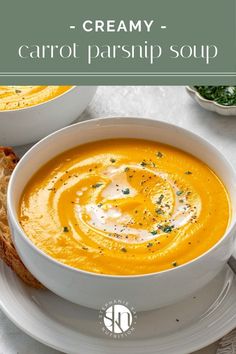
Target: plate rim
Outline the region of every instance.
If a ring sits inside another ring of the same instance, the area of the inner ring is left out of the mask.
[[[55,350],[61,351],[65,351],[67,349],[56,345],[53,341],[45,340],[42,336],[38,335],[32,330],[31,332],[27,324],[24,325],[20,320],[19,316],[11,311],[11,307],[7,307],[8,300],[1,296],[1,291],[0,293],[0,308],[10,321],[14,323],[21,331],[25,333],[30,337],[47,346]],[[220,339],[233,330],[236,326],[236,309],[235,311],[235,315],[228,321],[227,325],[223,327],[223,330],[219,331],[219,330],[214,334],[211,335],[209,339],[207,338],[197,344],[192,344],[190,349],[190,342],[187,342],[186,347],[180,350],[178,347],[174,354],[188,354],[204,348],[215,342]],[[4,280],[2,272],[5,270],[12,272],[14,277],[16,276],[11,269],[9,269],[1,260],[0,265],[1,270],[0,273],[0,279],[1,281],[0,286],[4,284]],[[136,341],[148,342],[150,339],[136,339],[129,342],[131,344]],[[89,340],[92,336],[80,333],[83,337]],[[12,284],[6,277],[5,279],[11,289]],[[108,340],[106,338],[102,339],[97,337],[98,340],[104,341]],[[123,347],[123,343],[120,349],[130,349],[127,347]],[[224,268],[225,272],[230,267],[228,265]],[[236,281],[236,277],[234,275],[234,282]],[[36,316],[35,318],[35,322],[38,322]],[[67,352],[68,354],[73,352]],[[79,354],[78,350],[76,354]],[[78,348],[79,352],[81,350]]]

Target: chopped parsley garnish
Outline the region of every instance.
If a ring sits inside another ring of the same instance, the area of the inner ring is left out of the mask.
[[[128,167],[127,167],[123,170],[126,172],[128,172],[130,168]]]
[[[152,235],[157,235],[157,231],[155,230],[154,230],[150,232]]]
[[[103,204],[101,203],[100,202],[97,206],[100,208],[101,208]]]
[[[175,267],[179,266],[178,265],[176,261],[171,264]]]
[[[236,87],[234,86],[194,86],[197,91],[199,92],[201,96],[209,100],[214,101],[221,105],[225,106],[229,106],[236,105]]]
[[[123,248],[122,246],[121,251],[125,253],[127,252],[127,249],[124,247]]]
[[[97,184],[93,184],[92,187],[93,188],[97,188],[103,185],[103,183],[95,183]]]
[[[63,231],[64,232],[69,232],[69,228],[66,226],[64,226]]]
[[[139,164],[144,167],[148,164],[144,161],[143,161]]]
[[[156,157],[162,158],[163,156],[163,155],[159,150],[156,155],[158,156]]]
[[[117,161],[113,158],[111,158],[110,161],[111,163],[115,163]]]
[[[149,242],[147,245],[148,249],[149,248],[153,246],[153,243]]]
[[[183,191],[182,190],[178,190],[176,193],[177,196],[179,196],[183,194]]]
[[[159,208],[159,209],[156,210],[156,213],[159,215],[163,215],[164,214],[163,210]]]
[[[163,200],[164,196],[165,195],[161,194],[158,199],[157,204],[161,204],[162,200]]]
[[[126,195],[130,194],[130,189],[129,188],[125,188],[123,191],[122,189],[122,193]]]
[[[193,173],[190,171],[186,171],[185,174],[187,175],[191,175]]]
[[[163,230],[164,233],[169,233],[173,230],[174,226],[164,226],[162,230]]]

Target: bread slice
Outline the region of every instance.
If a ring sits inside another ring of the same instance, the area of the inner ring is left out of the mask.
[[[16,274],[26,283],[31,286],[37,288],[41,288],[42,286],[33,276],[26,268],[20,259],[13,244],[7,218],[7,190],[9,179],[13,170],[17,163],[18,159],[12,149],[8,147],[0,147],[0,257],[7,265],[11,267]]]

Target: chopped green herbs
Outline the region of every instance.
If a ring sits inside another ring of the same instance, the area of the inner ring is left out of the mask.
[[[111,158],[110,161],[111,163],[115,163],[117,161],[113,158]]]
[[[176,193],[177,196],[179,196],[183,194],[183,191],[182,190],[178,190]]]
[[[164,226],[163,229],[164,234],[165,233],[169,233],[173,230],[174,226]]]
[[[163,156],[163,155],[159,150],[156,155],[158,156],[156,157],[162,158]]]
[[[93,184],[92,187],[93,188],[97,188],[103,185],[103,183],[95,183],[97,184]]]
[[[121,251],[125,253],[127,252],[127,249],[124,247],[123,248],[122,246]]]
[[[144,167],[148,164],[144,161],[143,161],[139,164]]]
[[[184,173],[187,175],[191,175],[193,173],[190,171],[185,171]]]
[[[155,230],[154,230],[150,232],[152,235],[157,235],[157,231]]]
[[[127,172],[131,169],[128,167],[127,167],[123,170],[126,172]]]
[[[176,261],[172,263],[173,267],[177,267],[178,265]]]
[[[149,248],[153,246],[153,243],[149,242],[147,245],[147,248]]]
[[[125,188],[123,191],[122,189],[122,193],[126,195],[130,194],[130,189],[129,188]]]
[[[159,209],[156,210],[156,213],[159,215],[163,215],[164,213],[164,211],[163,210],[159,208]]]
[[[157,204],[161,204],[164,197],[164,196],[165,195],[161,194],[158,199],[157,202]]]
[[[225,106],[229,106],[236,105],[236,87],[234,86],[194,86],[198,93],[203,97],[209,100],[214,101],[221,105]]]
[[[63,227],[63,232],[69,232],[69,228],[66,226]]]

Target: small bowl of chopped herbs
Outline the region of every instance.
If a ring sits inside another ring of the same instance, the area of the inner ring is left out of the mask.
[[[200,106],[210,111],[218,112],[216,113],[229,116],[236,116],[236,86],[186,86],[187,91],[194,100],[200,104]]]

